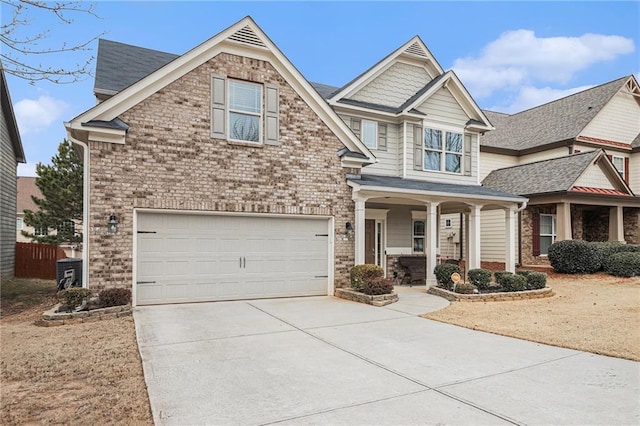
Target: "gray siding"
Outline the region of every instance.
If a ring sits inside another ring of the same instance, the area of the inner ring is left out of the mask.
[[[5,111],[0,111],[0,221],[0,274],[3,279],[14,276],[15,260],[16,222],[16,176],[17,164],[10,137],[5,119]]]
[[[423,67],[400,62],[396,62],[375,79],[369,83],[352,96],[352,99],[383,105],[398,107],[428,83],[432,78]]]

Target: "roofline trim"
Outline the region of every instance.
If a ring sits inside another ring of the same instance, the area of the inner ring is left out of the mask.
[[[8,129],[16,161],[20,163],[26,163],[26,158],[17,122],[6,79],[4,69],[0,63],[0,86],[3,110],[7,118]]]

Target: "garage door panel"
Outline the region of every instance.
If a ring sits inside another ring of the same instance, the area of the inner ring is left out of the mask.
[[[138,219],[138,229],[156,233],[138,234],[137,269],[137,304],[169,303],[315,295],[326,295],[328,288],[329,249],[327,235],[328,219],[258,217],[254,216],[230,216],[140,213]]]

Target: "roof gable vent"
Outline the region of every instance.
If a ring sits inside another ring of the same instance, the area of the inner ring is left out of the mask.
[[[266,48],[266,45],[262,41],[259,36],[255,33],[249,25],[247,25],[230,36],[228,39],[238,42],[254,46]]]
[[[416,41],[403,52],[406,53],[411,54],[422,57],[427,57],[426,53],[424,51],[417,41]]]

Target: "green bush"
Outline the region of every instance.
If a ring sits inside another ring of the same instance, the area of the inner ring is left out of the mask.
[[[434,272],[437,282],[441,287],[448,289],[452,289],[453,283],[450,276],[454,273],[460,273],[460,269],[458,265],[449,263],[435,265]]]
[[[547,274],[541,272],[529,271],[530,273],[526,275],[526,283],[527,289],[532,290],[545,288],[547,280]]]
[[[495,282],[500,285],[502,285],[502,283],[503,277],[512,275],[514,274],[508,271],[495,271],[494,274]]]
[[[129,304],[131,301],[131,290],[122,288],[110,288],[101,291],[98,296],[98,302],[99,306],[103,307],[120,306]]]
[[[92,296],[92,291],[88,289],[84,288],[76,287],[72,287],[58,292],[57,297],[59,301],[62,305],[60,310],[65,310],[70,311],[81,305],[84,301]]]
[[[503,290],[507,292],[522,291],[526,290],[527,283],[527,279],[522,275],[510,274],[506,274],[501,277],[501,286]]]
[[[351,286],[354,290],[358,291],[362,291],[364,284],[371,281],[376,278],[382,277],[384,273],[383,269],[379,266],[372,264],[366,264],[362,265],[357,265],[352,268],[350,272]]]
[[[515,272],[517,273],[515,274],[520,275],[525,277],[525,278],[529,276],[530,274],[534,272],[535,271],[529,270],[519,270]]]
[[[603,254],[596,246],[581,240],[565,240],[554,243],[550,246],[548,252],[549,261],[556,272],[571,274],[590,274],[599,271],[602,265]]]
[[[615,276],[626,277],[640,276],[640,252],[623,252],[612,254],[608,259],[609,269],[608,273]]]
[[[377,277],[369,281],[365,281],[362,291],[364,294],[371,295],[378,295],[389,294],[393,293],[394,286],[393,285],[393,280],[381,277]]]
[[[470,283],[466,283],[462,282],[455,285],[454,288],[455,293],[466,294],[472,294],[477,292],[477,287]]]
[[[468,278],[471,284],[478,288],[476,289],[484,290],[488,288],[491,280],[491,271],[484,269],[472,269],[468,271]]]
[[[593,242],[589,244],[598,250],[602,255],[602,263],[601,270],[608,272],[610,268],[609,262],[610,256],[617,253],[628,252],[640,252],[640,245],[627,244],[619,242]]]

